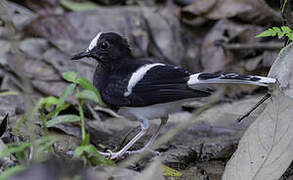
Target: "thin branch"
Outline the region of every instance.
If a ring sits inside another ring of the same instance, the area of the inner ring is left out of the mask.
[[[245,118],[249,116],[254,110],[262,104],[268,99],[271,97],[271,94],[267,93],[264,97],[263,95],[263,98],[256,104],[246,113],[238,118],[237,121],[240,122]]]
[[[99,115],[95,112],[94,108],[92,108],[90,104],[87,103],[86,105],[89,110],[93,116],[93,118],[97,121],[101,122],[101,119]]]
[[[283,26],[287,26],[292,29],[293,29],[292,14],[292,9],[291,0],[280,0],[281,6],[282,22]],[[285,47],[288,43],[289,45],[290,39],[288,37],[286,37],[285,42]]]
[[[224,49],[233,50],[238,50],[255,49],[274,50],[278,50],[283,48],[283,43],[279,42],[268,42],[270,43],[264,42],[257,42],[255,43],[233,43],[229,44],[227,43],[219,44],[220,47],[221,45]]]

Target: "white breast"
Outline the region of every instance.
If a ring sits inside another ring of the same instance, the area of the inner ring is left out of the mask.
[[[171,102],[167,103],[157,104],[149,106],[141,107],[121,107],[118,112],[118,114],[120,114],[125,117],[131,120],[135,120],[140,118],[145,119],[151,120],[156,119],[163,117],[167,117],[170,114],[178,112],[182,110],[182,104],[185,102],[190,102],[195,100],[198,98],[190,98],[192,99],[187,99]]]

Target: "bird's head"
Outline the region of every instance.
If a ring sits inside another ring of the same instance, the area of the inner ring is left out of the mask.
[[[128,44],[127,40],[119,35],[119,34],[112,32],[102,33],[104,32],[99,32],[96,36],[91,42],[86,50],[77,54],[72,57],[72,60],[77,60],[86,57],[91,57],[103,63],[106,63],[110,61],[122,60],[123,58],[131,56],[131,51]]]

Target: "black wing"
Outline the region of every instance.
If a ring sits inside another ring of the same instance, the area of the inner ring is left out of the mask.
[[[138,107],[156,104],[169,102],[183,99],[199,97],[204,97],[210,95],[210,93],[205,91],[197,90],[192,89],[188,87],[187,82],[189,79],[190,73],[180,68],[174,66],[168,65],[162,66],[156,66],[147,71],[143,78],[135,84],[130,95],[126,96],[124,94],[127,90],[128,82],[132,74],[130,74],[122,80],[112,81],[107,87],[102,95],[103,99],[109,104],[115,106],[125,106]]]
[[[168,65],[163,66],[156,66],[149,70],[145,75],[142,80],[135,85],[129,98],[131,102],[131,106],[143,106],[174,101],[183,99],[199,97],[204,97],[210,95],[210,93],[203,91],[191,89],[188,87],[187,82],[189,79],[190,73],[180,68],[174,66]]]

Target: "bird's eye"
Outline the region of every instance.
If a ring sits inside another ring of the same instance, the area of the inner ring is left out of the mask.
[[[110,46],[109,42],[107,41],[103,42],[102,42],[100,46],[101,49],[105,50],[109,48]]]

